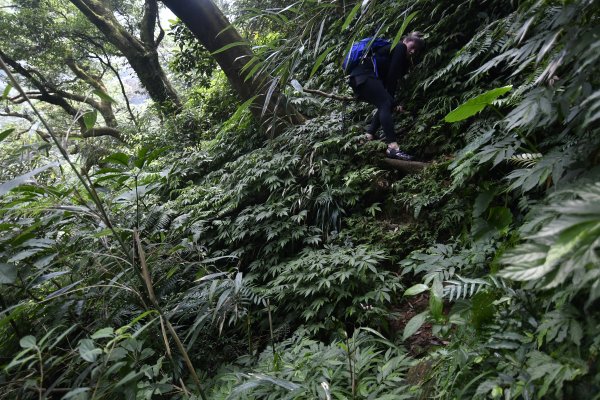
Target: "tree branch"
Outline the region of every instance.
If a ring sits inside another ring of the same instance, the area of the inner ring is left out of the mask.
[[[160,18],[157,18],[157,23],[159,30],[159,34],[155,41],[155,48],[159,48],[158,47],[164,38],[165,36],[165,32],[160,22]]]
[[[29,96],[24,92],[17,98],[15,98],[15,103],[19,103],[21,98],[27,101],[27,98],[41,101],[61,107],[67,114],[76,119],[83,137],[111,136],[123,142],[120,132],[112,126],[97,128],[88,130],[77,109],[72,106],[66,99],[70,99],[90,105],[99,111],[109,124],[106,114],[106,108],[91,98],[67,92],[58,88],[47,80],[42,74],[35,70],[25,68],[0,50],[0,57],[18,73],[28,79],[39,91]],[[35,72],[39,79],[33,76]],[[111,115],[113,111],[109,108]]]
[[[102,48],[105,58],[106,56],[106,61],[98,55],[96,55],[99,61],[111,70],[117,79],[119,83],[120,89],[126,104],[126,107],[129,113],[132,122],[138,127],[138,122],[134,114],[129,101],[124,84],[117,69],[114,67],[110,61],[110,58],[104,49]]]
[[[155,28],[158,15],[158,5],[156,0],[145,0],[144,9],[144,13],[142,19],[140,23],[140,38],[142,42],[147,47],[152,49],[156,48],[155,44],[154,35]]]
[[[90,130],[83,131],[81,136],[84,138],[92,138],[104,136],[110,136],[122,142],[124,141],[120,131],[114,128],[108,127],[97,127],[99,128],[94,128]]]
[[[33,123],[35,119],[31,116],[25,113],[12,112],[8,111],[9,112],[0,112],[0,117],[12,117],[25,119],[30,122]]]
[[[318,95],[324,97],[330,98],[335,100],[344,101],[358,101],[355,97],[343,96],[337,94],[329,93],[324,92],[319,90],[303,88],[303,91],[309,93]]]

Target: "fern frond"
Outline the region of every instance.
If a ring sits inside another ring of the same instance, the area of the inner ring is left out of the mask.
[[[530,168],[534,166],[542,157],[542,153],[524,153],[518,154],[513,156],[509,158],[509,162],[522,168]]]
[[[461,298],[465,299],[474,295],[480,291],[481,289],[491,285],[488,281],[481,279],[474,279],[464,278],[457,275],[457,280],[450,280],[446,281],[447,284],[444,288],[444,297],[450,301],[457,300]]]

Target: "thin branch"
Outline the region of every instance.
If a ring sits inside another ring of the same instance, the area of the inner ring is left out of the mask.
[[[355,97],[344,96],[332,93],[327,93],[319,90],[303,88],[303,91],[309,93],[318,95],[324,97],[330,98],[335,100],[344,101],[358,101]]]
[[[31,115],[24,113],[13,112],[7,111],[9,112],[0,113],[0,117],[8,117],[21,118],[26,120],[32,124],[30,128],[18,133],[17,137],[22,134],[31,130],[31,128],[35,122],[35,119]],[[48,135],[46,135],[43,131],[36,129],[35,132],[44,142],[50,143],[50,139]]]
[[[161,24],[160,19],[161,18],[157,18],[157,23],[159,30],[159,34],[156,39],[155,42],[155,48],[159,48],[158,47],[164,38],[165,36],[165,32]]]
[[[134,114],[129,101],[124,84],[117,69],[114,67],[110,61],[110,57],[103,48],[101,50],[103,51],[106,58],[106,61],[99,56],[97,56],[98,60],[102,63],[106,65],[113,73],[117,79],[119,83],[122,95],[125,101],[128,112],[133,123],[139,128],[138,122]]]

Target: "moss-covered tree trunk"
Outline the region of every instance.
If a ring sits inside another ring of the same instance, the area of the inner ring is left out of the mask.
[[[101,0],[70,0],[86,17],[92,23],[102,32],[109,42],[113,45],[124,55],[153,100],[176,113],[180,108],[180,101],[178,95],[171,85],[159,62],[157,48],[160,41],[154,38],[154,30],[158,14],[158,8],[156,0],[146,0],[143,17],[140,26],[140,40],[134,36],[120,24],[110,9]]]
[[[267,75],[258,73],[250,79],[246,79],[246,75],[243,71],[243,67],[249,62],[253,55],[252,51],[249,45],[240,35],[217,6],[210,0],[161,0],[176,15],[180,18],[207,50],[214,54],[216,60],[226,75],[231,85],[244,102],[255,97],[251,109],[254,116],[262,123],[271,123],[274,115],[280,120],[293,124],[301,124],[306,120],[286,99],[283,95],[273,88],[273,79]],[[275,124],[277,128],[282,124]]]

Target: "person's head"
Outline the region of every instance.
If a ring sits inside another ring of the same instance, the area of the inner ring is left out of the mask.
[[[406,46],[408,55],[412,57],[417,55],[423,52],[425,48],[425,41],[423,38],[423,34],[420,32],[414,31],[416,32],[412,32],[403,38],[403,42]]]

